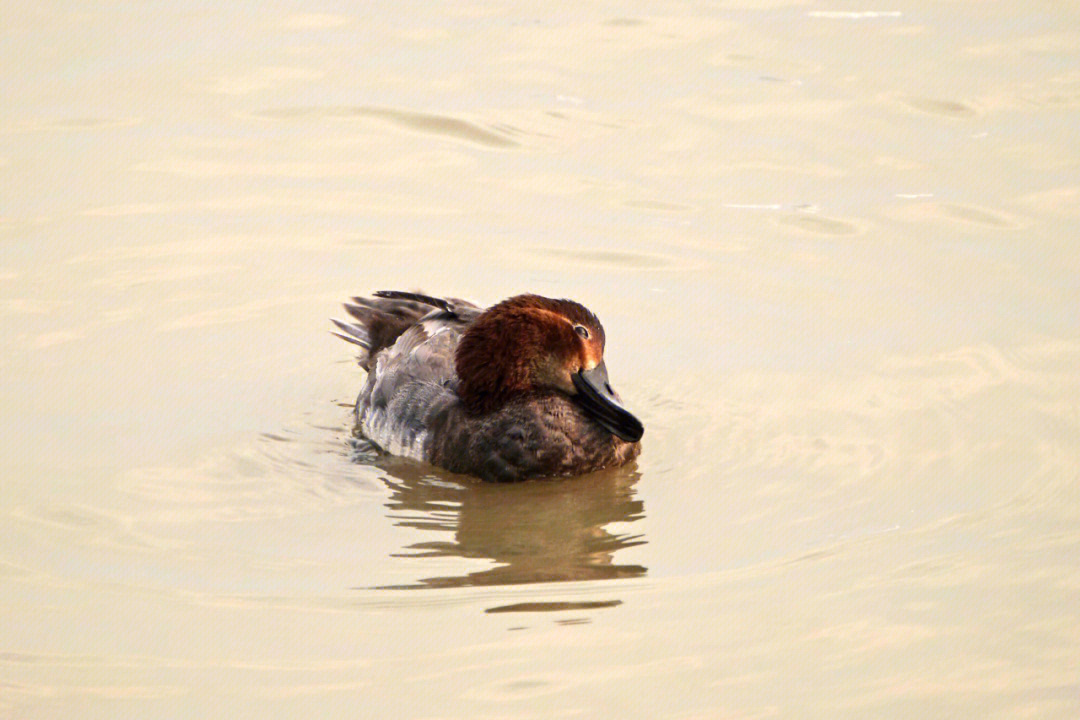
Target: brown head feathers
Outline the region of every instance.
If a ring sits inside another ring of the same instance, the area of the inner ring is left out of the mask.
[[[459,395],[471,412],[482,413],[496,409],[514,397],[553,388],[574,395],[571,375],[583,369],[593,368],[602,362],[605,337],[603,328],[594,314],[578,303],[564,299],[552,299],[526,293],[510,298],[489,308],[476,319],[462,337],[455,354],[455,369],[459,379]]]

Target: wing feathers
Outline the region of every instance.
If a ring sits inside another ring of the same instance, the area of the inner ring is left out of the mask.
[[[418,292],[392,291],[383,290],[373,293],[373,298],[354,297],[344,305],[346,312],[355,322],[331,320],[339,331],[330,331],[335,335],[361,348],[358,363],[367,370],[372,358],[380,351],[392,345],[400,335],[423,319],[441,311],[450,315],[454,320],[469,318],[478,311],[471,303],[454,299],[441,299]]]
[[[370,339],[365,329],[359,325],[347,323],[331,317],[331,322],[343,332],[330,331],[336,336],[353,344],[357,345],[366,350],[370,350]]]
[[[420,303],[441,309],[447,312],[454,312],[454,307],[451,303],[444,299],[415,292],[382,290],[373,292],[374,296],[381,298],[411,301]]]

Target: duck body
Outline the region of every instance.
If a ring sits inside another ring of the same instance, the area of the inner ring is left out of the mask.
[[[356,402],[354,435],[365,437],[384,451],[490,481],[511,482],[537,477],[581,474],[627,463],[639,454],[642,425],[626,410],[608,383],[603,357],[604,331],[593,314],[577,303],[528,295],[516,296],[485,310],[465,301],[384,290],[371,298],[355,298],[345,307],[355,322],[334,321],[341,332],[335,334],[361,347],[360,363],[368,375]]]

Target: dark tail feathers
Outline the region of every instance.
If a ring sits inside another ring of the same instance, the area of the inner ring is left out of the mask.
[[[393,291],[378,291],[373,298],[355,297],[343,305],[347,312],[357,322],[347,322],[335,319],[330,319],[340,331],[330,331],[336,336],[360,347],[359,364],[368,370],[370,358],[384,348],[393,344],[399,335],[435,308],[445,309],[446,301],[419,294]]]

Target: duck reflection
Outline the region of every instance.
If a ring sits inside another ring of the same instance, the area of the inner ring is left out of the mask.
[[[388,515],[397,525],[448,534],[453,537],[410,544],[399,557],[465,558],[495,561],[498,566],[457,576],[423,578],[416,584],[392,588],[439,588],[641,577],[647,570],[645,566],[615,563],[615,552],[646,542],[641,534],[621,533],[606,527],[613,523],[629,523],[643,518],[643,503],[635,498],[634,487],[640,474],[630,468],[619,468],[582,477],[507,484],[484,483],[460,476],[434,475],[418,464],[384,456],[375,463],[387,473],[383,480],[391,492]]]

